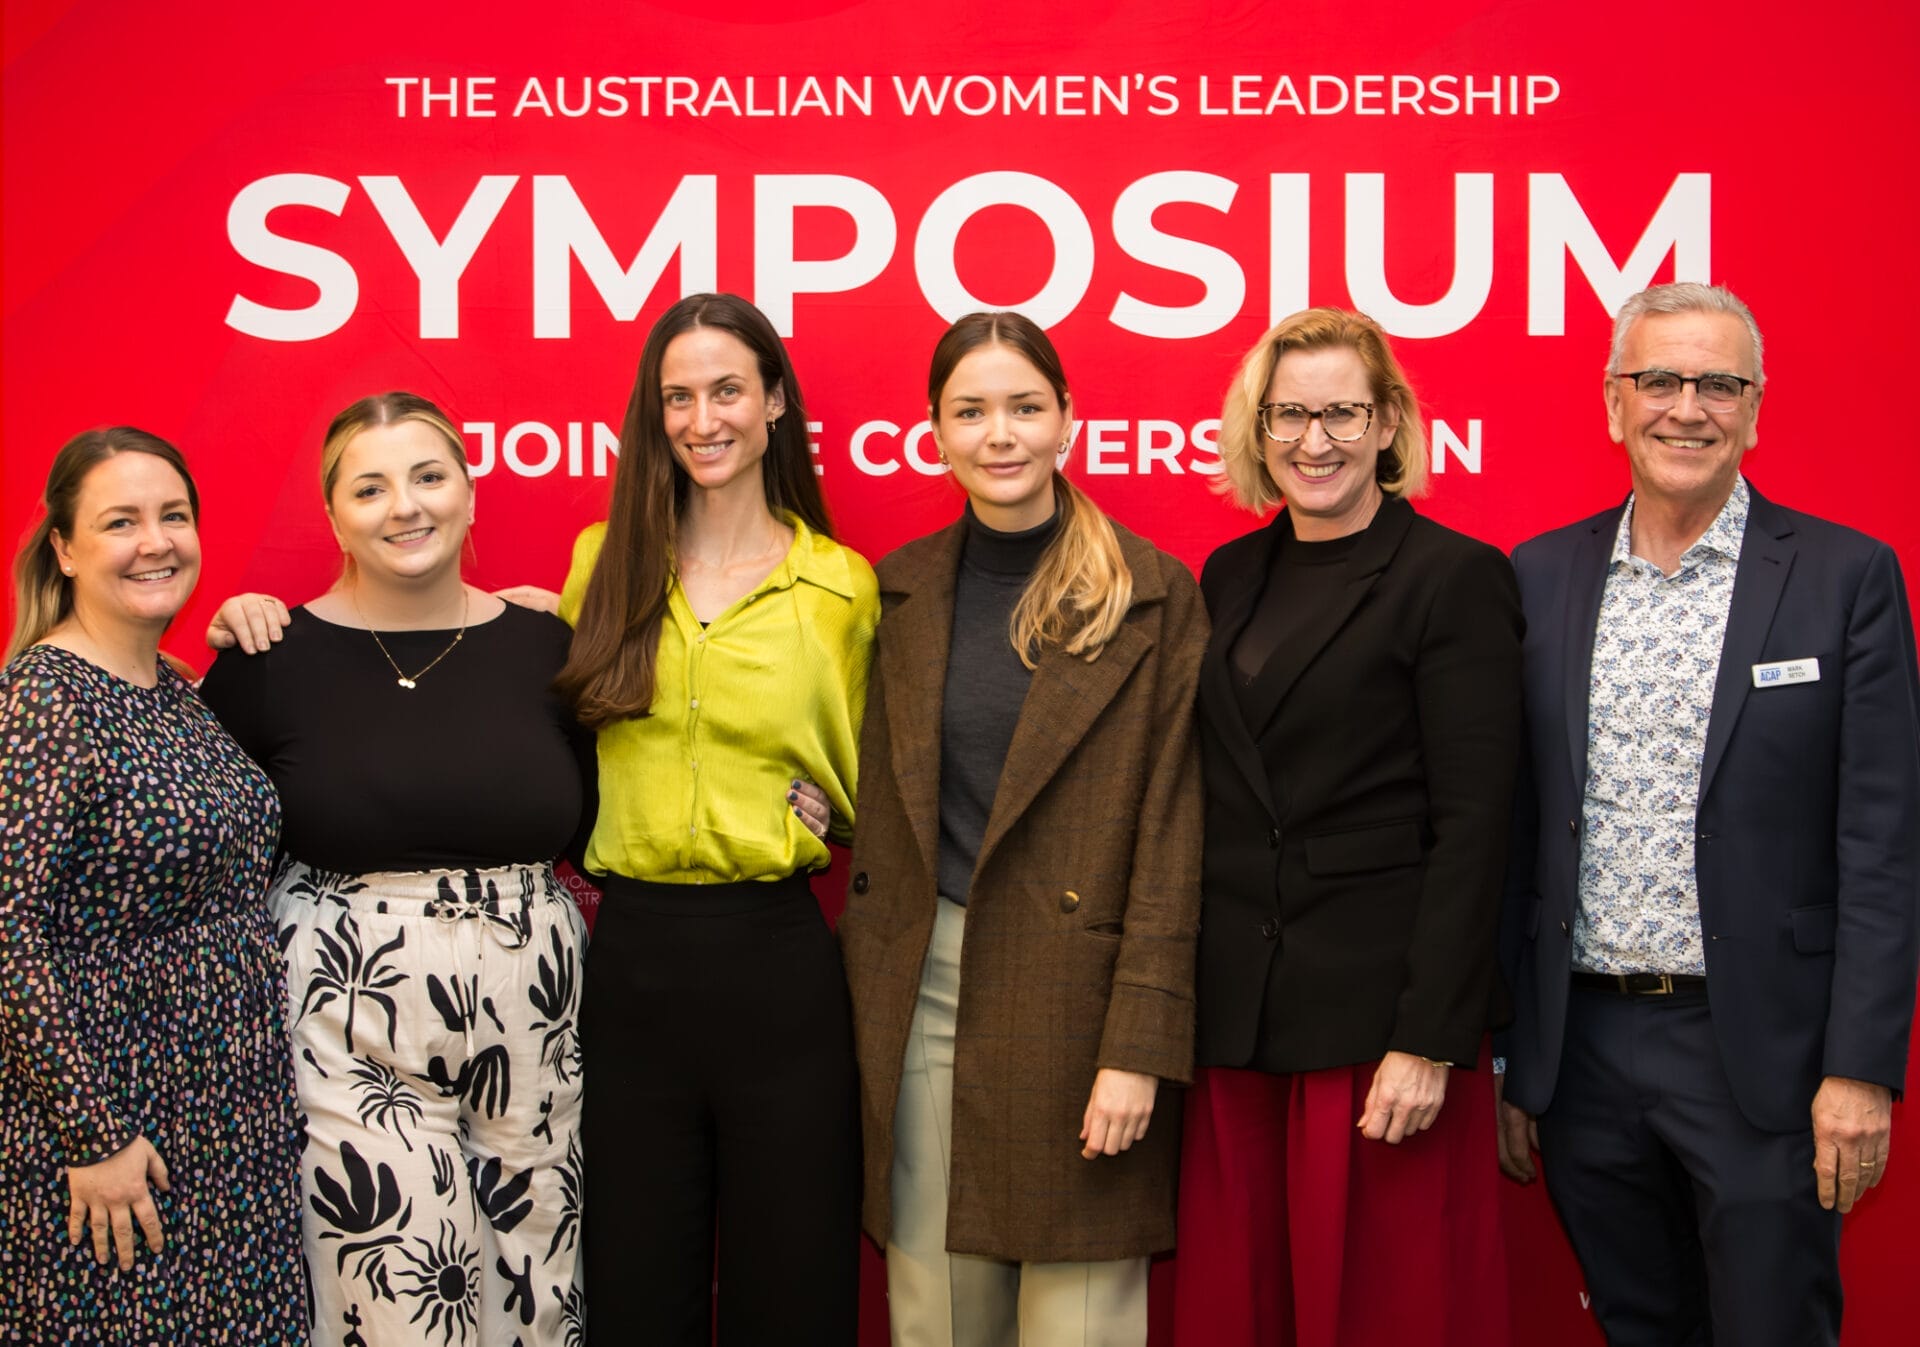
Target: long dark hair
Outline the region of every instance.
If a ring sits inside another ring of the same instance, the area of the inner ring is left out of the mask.
[[[803,396],[786,350],[768,319],[752,304],[736,295],[704,293],[681,298],[654,324],[645,343],[622,428],[605,538],[583,599],[568,660],[554,686],[573,703],[581,723],[594,730],[649,713],[655,690],[655,661],[675,565],[677,530],[691,485],[665,434],[660,373],[666,349],[674,339],[696,328],[717,328],[739,339],[754,355],[764,392],[783,389],[785,409],[771,429],[761,467],[766,503],[776,519],[795,514],[816,534],[832,538],[831,523],[812,461]]]
[[[70,540],[74,531],[74,513],[84,481],[95,467],[120,453],[144,453],[159,458],[175,470],[184,482],[196,528],[200,517],[200,501],[195,484],[180,450],[158,436],[132,427],[120,426],[90,430],[77,435],[58,451],[50,468],[42,499],[45,514],[24,541],[14,561],[16,615],[6,654],[7,659],[40,641],[73,612],[73,582],[62,572],[50,540],[53,531]]]

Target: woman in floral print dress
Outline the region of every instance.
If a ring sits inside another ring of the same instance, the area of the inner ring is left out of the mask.
[[[16,560],[17,615],[0,695],[0,1341],[82,1344],[305,1343],[296,1131],[281,968],[263,901],[280,818],[274,790],[157,651],[162,631],[190,594],[198,573],[197,496],[177,449],[143,432],[122,428],[79,435],[56,456],[46,489],[47,514]]]

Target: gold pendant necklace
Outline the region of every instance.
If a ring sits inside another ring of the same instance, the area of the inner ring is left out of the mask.
[[[451,642],[432,660],[412,676],[408,676],[393,658],[358,606],[357,600],[350,591],[349,598],[357,615],[366,627],[380,651],[396,675],[398,686],[409,691],[417,687],[417,681],[444,659],[460,642],[466,630],[469,612],[469,595],[463,585],[463,606],[461,627]]]

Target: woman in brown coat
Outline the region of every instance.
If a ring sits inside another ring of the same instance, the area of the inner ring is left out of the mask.
[[[1015,313],[963,317],[935,348],[928,409],[942,456],[969,497],[960,522],[898,550],[878,567],[884,609],[860,754],[861,806],[849,900],[839,927],[853,996],[866,1154],[864,1228],[886,1249],[894,1344],[1145,1343],[1147,1256],[1173,1244],[1178,1106],[1154,1108],[1160,1083],[1186,1083],[1191,1065],[1201,807],[1191,708],[1207,631],[1196,583],[1183,565],[1110,521],[1055,468],[1072,432],[1072,406],[1057,356],[1043,331]]]

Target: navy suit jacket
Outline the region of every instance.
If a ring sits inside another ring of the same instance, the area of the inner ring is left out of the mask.
[[[1855,531],[1772,504],[1753,491],[1712,703],[1697,808],[1695,861],[1713,1029],[1736,1102],[1751,1123],[1773,1132],[1806,1128],[1812,1096],[1828,1074],[1902,1088],[1920,950],[1920,692],[1912,619],[1896,556],[1888,546]],[[1624,505],[1527,542],[1513,553],[1526,622],[1523,669],[1527,742],[1501,932],[1502,965],[1514,998],[1515,1022],[1502,1041],[1508,1056],[1507,1099],[1534,1114],[1550,1105],[1558,1073],[1568,997],[1585,783],[1592,648],[1607,567]],[[1819,680],[1755,688],[1754,665],[1811,658],[1819,660]]]

